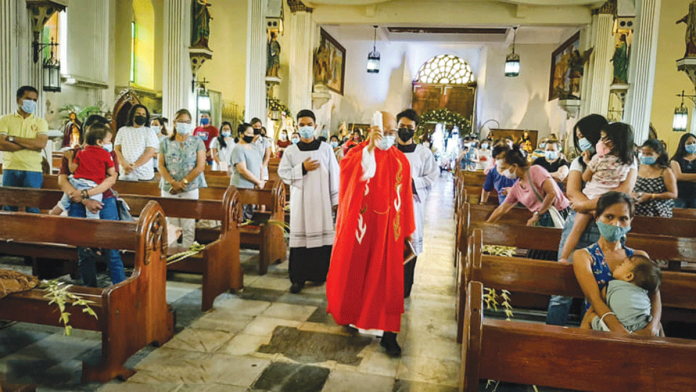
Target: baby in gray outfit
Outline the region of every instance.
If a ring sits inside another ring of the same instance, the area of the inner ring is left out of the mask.
[[[614,280],[609,281],[603,293],[606,303],[622,325],[631,333],[645,328],[652,321],[651,310],[651,301],[648,294],[659,287],[661,280],[661,272],[658,266],[648,258],[636,255],[628,259],[613,271]],[[583,319],[582,327],[595,330],[610,331],[603,320],[590,308]]]

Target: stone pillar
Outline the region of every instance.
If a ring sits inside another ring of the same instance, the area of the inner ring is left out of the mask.
[[[290,43],[289,54],[289,99],[288,106],[292,113],[296,113],[303,109],[312,109],[312,87],[313,83],[312,66],[313,53],[312,53],[315,24],[313,21],[311,12],[299,11],[289,16]]]
[[[251,118],[257,117],[263,120],[267,118],[266,99],[266,87],[265,83],[267,52],[267,42],[265,12],[267,5],[267,0],[248,0],[248,15],[247,20],[248,24],[247,35],[247,53],[245,99],[245,121],[249,122]]]
[[[613,13],[613,7],[608,2],[593,15],[592,26],[592,45],[594,48],[592,66],[592,71],[589,78],[586,79],[589,84],[587,91],[588,95],[584,105],[586,109],[585,114],[599,114],[606,117],[608,111],[610,91],[610,86],[613,79],[613,63],[610,61],[614,51],[614,41],[612,30],[614,22]]]
[[[190,23],[181,23],[190,20],[191,2],[187,0],[169,0],[164,2],[164,32],[163,91],[163,115],[173,121],[174,114],[180,109],[184,108],[188,109],[192,93],[191,82],[192,77],[188,51],[190,44]]]
[[[635,136],[635,142],[639,145],[648,138],[655,76],[657,44],[661,0],[636,0],[636,20],[629,65],[629,83],[630,87],[627,96],[624,115],[624,120],[634,128]]]
[[[16,49],[15,18],[9,17],[1,17],[0,22],[0,116],[9,113],[16,109],[16,102],[14,93],[18,87],[17,84]],[[16,15],[17,2],[13,1],[2,1],[0,4],[0,15]]]

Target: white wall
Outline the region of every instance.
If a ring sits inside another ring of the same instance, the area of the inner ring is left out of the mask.
[[[505,46],[487,46],[485,62],[485,85],[480,86],[479,92],[477,130],[486,120],[493,119],[499,122],[501,128],[537,130],[540,137],[547,136],[551,133],[555,133],[560,137],[570,130],[575,123],[575,119],[567,120],[567,114],[558,105],[558,100],[548,101],[548,95],[550,78],[551,54],[559,46],[555,44],[533,45],[516,45],[516,52],[520,54],[521,62],[521,72],[517,78],[509,78],[504,76],[504,68],[505,58],[509,51]],[[495,124],[488,123],[486,127],[495,127]]]

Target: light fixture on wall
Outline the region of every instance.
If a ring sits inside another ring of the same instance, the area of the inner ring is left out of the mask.
[[[204,112],[210,112],[211,108],[211,102],[209,94],[205,85],[210,82],[204,78],[201,82],[196,82],[198,85],[198,89],[196,89],[196,104],[197,108],[196,119],[196,125],[200,118],[200,114]]]
[[[506,56],[505,69],[505,77],[515,77],[519,76],[520,70],[520,58],[519,54],[515,53],[516,40],[517,26],[513,27],[514,31],[512,53]]]
[[[61,86],[60,63],[54,56],[53,48],[59,44],[53,42],[53,38],[51,38],[51,43],[47,45],[51,48],[49,58],[45,58],[43,62],[43,91],[48,92],[61,92]]]
[[[379,73],[380,63],[380,53],[376,51],[376,40],[377,30],[378,26],[374,26],[374,34],[373,51],[369,53],[368,57],[367,66],[367,73]]]
[[[693,101],[695,96],[691,95],[686,95],[683,90],[682,93],[677,95],[677,97],[681,97],[681,102],[680,107],[675,108],[673,123],[673,131],[678,132],[684,132],[687,130],[688,122],[688,110],[684,104],[684,98],[689,98]]]

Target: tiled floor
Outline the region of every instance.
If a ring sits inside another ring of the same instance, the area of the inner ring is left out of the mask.
[[[77,330],[72,337],[63,337],[61,329],[21,323],[0,331],[0,373],[14,382],[39,383],[41,391],[65,390],[84,391],[232,391],[333,392],[354,391],[377,392],[454,392],[458,383],[461,345],[455,344],[456,324],[454,320],[455,284],[452,257],[454,242],[452,211],[453,189],[451,175],[442,175],[428,200],[425,235],[425,250],[418,260],[415,285],[402,320],[402,332],[397,336],[403,350],[403,357],[395,360],[383,353],[377,338],[369,335],[355,335],[336,325],[326,312],[325,287],[308,285],[300,295],[290,294],[286,263],[271,267],[265,276],[257,276],[257,252],[243,251],[246,288],[238,294],[224,294],[217,299],[213,310],[204,314],[200,312],[200,277],[174,274],[168,283],[167,298],[177,312],[177,335],[161,348],[146,347],[129,360],[126,366],[138,370],[127,382],[113,381],[105,385],[79,385],[81,360],[95,361],[100,356],[100,335]]]

